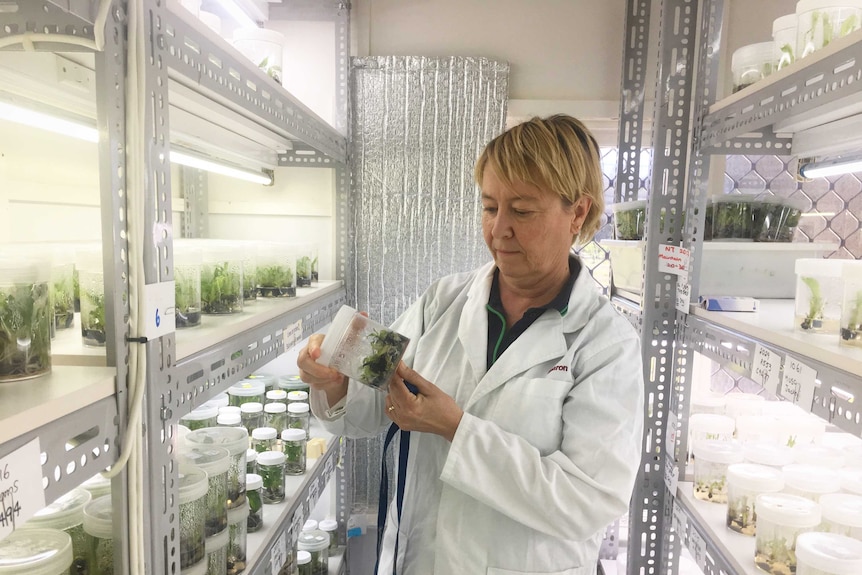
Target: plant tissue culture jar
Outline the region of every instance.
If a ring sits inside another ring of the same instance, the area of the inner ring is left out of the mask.
[[[796,260],[795,269],[797,278],[796,289],[794,323],[795,329],[810,333],[831,334],[839,334],[843,293],[842,269],[844,264],[843,260],[829,259],[814,259],[804,258]]]
[[[41,264],[31,260],[27,260],[5,251],[0,253],[0,382],[27,379],[48,373],[51,369],[51,344],[50,340],[52,316],[48,283],[50,271],[47,260]]]

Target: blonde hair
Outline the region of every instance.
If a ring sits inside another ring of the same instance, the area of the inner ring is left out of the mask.
[[[535,117],[506,131],[488,143],[476,163],[474,177],[477,184],[481,187],[485,167],[490,166],[505,185],[510,186],[515,182],[527,183],[559,195],[567,206],[575,205],[582,197],[589,197],[592,202],[581,229],[572,241],[583,244],[591,240],[600,227],[604,208],[602,177],[599,148],[595,139],[582,122],[568,115],[559,114],[545,118]]]

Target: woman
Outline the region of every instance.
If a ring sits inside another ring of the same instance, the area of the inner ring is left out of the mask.
[[[409,434],[409,455],[399,457],[403,475],[396,498],[403,500],[402,513],[389,506],[377,573],[406,575],[523,574],[587,575],[594,573],[604,528],[626,511],[641,456],[643,416],[643,388],[639,341],[634,330],[595,289],[592,279],[570,248],[577,240],[588,241],[599,227],[603,209],[599,149],[593,137],[578,120],[561,115],[520,124],[490,142],[476,164],[475,177],[481,191],[484,237],[494,261],[476,270],[439,279],[392,326],[412,340],[385,396],[317,363],[322,336],[314,336],[298,358],[301,378],[312,386],[312,410],[332,433],[356,437],[378,435],[391,420]],[[416,386],[416,395],[407,390],[405,380]]]

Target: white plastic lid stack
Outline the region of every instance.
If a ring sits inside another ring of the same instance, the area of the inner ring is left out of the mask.
[[[297,565],[303,565],[311,563],[311,554],[307,551],[301,550],[297,552]]]
[[[230,453],[226,448],[217,446],[202,446],[196,445],[193,447],[188,447],[182,450],[178,457],[180,463],[195,466],[206,472],[208,477],[216,476],[228,471],[231,463],[230,458]]]
[[[85,489],[91,493],[92,499],[111,494],[111,480],[104,477],[99,472],[95,475],[81,484],[81,488]]]
[[[182,449],[185,444],[185,438],[190,431],[190,429],[184,425],[178,423],[176,434],[176,442],[178,447]]]
[[[302,532],[313,531],[318,530],[319,525],[317,521],[313,519],[309,519],[305,521],[301,530]]]
[[[246,474],[246,487],[247,491],[252,490],[252,491],[261,489],[263,484],[262,481],[262,477],[258,474]]]
[[[296,428],[290,428],[282,430],[281,439],[284,441],[298,441],[307,439],[305,430]]]
[[[844,466],[845,460],[844,454],[839,450],[819,445],[809,445],[797,445],[793,450],[795,459],[795,463],[825,467],[831,469],[839,469]]]
[[[208,447],[214,445],[220,446],[226,448],[234,456],[245,453],[248,449],[248,435],[246,429],[239,427],[222,427],[220,428],[208,428],[197,430],[190,432],[186,438],[187,444],[191,445]]]
[[[0,541],[0,575],[56,575],[68,572],[73,560],[72,540],[69,535],[62,531],[51,529],[26,529],[13,532]]]
[[[217,418],[217,424],[224,426],[235,426],[240,425],[241,421],[241,415],[234,413],[220,413]]]
[[[223,549],[228,545],[230,532],[229,529],[223,529],[221,532],[211,537],[206,538],[205,541],[206,551],[207,555],[217,552]]]
[[[258,395],[262,396],[265,395],[265,384],[263,381],[251,380],[243,380],[227,389],[227,394],[231,396],[242,397],[246,397]]]
[[[269,403],[264,406],[264,411],[267,413],[285,413],[287,409],[287,405],[283,403]]]
[[[246,414],[255,414],[263,412],[263,404],[258,402],[249,402],[243,403],[240,407],[241,413]]]
[[[57,529],[64,530],[82,524],[83,520],[83,509],[92,499],[91,493],[84,489],[76,488],[35,513],[33,517],[27,521],[23,528]]]
[[[178,489],[179,495],[179,502],[181,505],[195,501],[205,496],[208,489],[207,473],[198,467],[180,464]]]
[[[854,539],[841,535],[829,533],[811,532],[800,534],[796,540],[797,572],[800,565],[809,567],[831,575],[859,575],[862,571],[862,541]]]
[[[308,393],[304,391],[292,391],[287,394],[287,399],[292,402],[307,402],[308,398]]]
[[[207,575],[209,565],[207,560],[202,560],[197,563],[193,565],[183,569],[181,569],[180,574],[183,575]]]
[[[218,415],[225,414],[229,414],[227,413],[233,414],[240,415],[242,412],[239,406],[224,406],[219,408]]]
[[[785,480],[785,489],[794,489],[798,491],[819,495],[838,492],[841,487],[841,475],[833,469],[805,464],[791,464],[782,468]]]
[[[204,404],[182,417],[181,420],[197,421],[209,419],[218,417],[219,411],[219,407],[213,404],[205,403]]]
[[[778,418],[766,415],[739,415],[735,421],[737,439],[742,442],[762,442],[771,443],[776,445],[780,443],[780,429]]]
[[[821,513],[819,504],[807,498],[785,493],[768,493],[758,495],[756,499],[756,506],[758,521],[763,520],[784,526],[802,528],[809,528],[819,526],[821,519]]]
[[[217,395],[207,402],[208,403],[214,405],[219,408],[225,407],[229,407],[229,398],[226,392],[222,392]]]
[[[287,408],[289,413],[296,414],[309,413],[309,405],[306,403],[293,403],[287,406]]]
[[[112,505],[110,496],[103,496],[93,500],[84,507],[84,514],[83,527],[85,532],[90,535],[102,539],[113,539],[112,520]]]
[[[782,435],[782,443],[794,447],[811,444],[818,443],[824,434],[826,429],[826,422],[814,415],[806,413],[800,416],[776,416],[777,425]]]
[[[332,519],[325,519],[320,521],[318,527],[321,531],[328,532],[336,531],[338,528],[338,524],[336,520]]]
[[[266,392],[266,399],[272,401],[287,401],[288,395],[286,391],[279,389],[275,390],[271,390]]]
[[[263,466],[279,465],[285,463],[285,457],[284,453],[277,451],[266,451],[258,454],[258,465]]]
[[[247,451],[247,455],[246,457],[247,463],[256,462],[258,453],[256,450],[252,449],[248,449]]]
[[[728,441],[708,440],[700,441],[694,443],[694,454],[697,461],[705,461],[722,464],[728,464],[741,463],[744,458],[743,447],[736,443]]]
[[[246,521],[248,517],[249,513],[249,506],[247,501],[239,507],[231,509],[228,509],[228,525],[236,525]]]
[[[824,278],[841,278],[844,264],[842,259],[801,258],[796,260],[795,265],[795,274],[799,275]]]
[[[744,463],[730,465],[727,470],[727,477],[728,483],[744,490],[759,493],[775,493],[781,491],[784,486],[784,478],[781,470],[776,468],[763,465]]]
[[[856,467],[841,470],[840,474],[841,482],[841,490],[845,492],[858,495],[862,495],[862,468]]]
[[[822,515],[822,519],[856,528],[862,527],[862,496],[853,494],[836,493],[822,495],[819,501],[821,507]]]
[[[744,449],[745,461],[752,463],[779,468],[794,462],[794,456],[792,448],[782,445],[777,445],[766,442],[754,442],[745,444]]]
[[[763,396],[745,393],[728,393],[725,397],[725,412],[728,417],[735,418],[744,415],[761,415],[764,409],[765,399]]]
[[[264,440],[277,439],[278,432],[275,428],[267,427],[260,427],[262,428],[257,428],[252,431],[252,439],[260,440]]]
[[[691,398],[691,414],[703,413],[724,414],[726,402],[724,394],[703,393],[701,394],[693,394]]]
[[[329,548],[330,542],[330,538],[328,534],[318,530],[312,531],[304,531],[300,534],[297,545],[298,549],[310,552],[318,552]]]

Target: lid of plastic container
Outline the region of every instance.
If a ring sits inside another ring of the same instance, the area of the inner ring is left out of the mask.
[[[839,491],[841,487],[841,475],[833,469],[819,466],[796,463],[782,467],[786,486],[808,493],[818,494],[833,493]]]
[[[268,387],[274,387],[277,381],[277,376],[269,374],[259,373],[255,373],[248,376],[244,381],[258,382],[262,382],[265,388]]]
[[[79,525],[83,522],[83,510],[86,504],[90,502],[92,498],[91,493],[84,489],[76,488],[35,513],[33,517],[26,522],[24,528],[40,528],[64,530]]]
[[[810,444],[806,445],[798,445],[793,448],[795,463],[805,464],[830,468],[831,469],[838,469],[844,466],[845,462],[845,457],[843,453],[836,449],[819,445]]]
[[[744,459],[744,455],[742,446],[729,441],[711,440],[695,441],[693,452],[696,459],[725,464],[741,463]]]
[[[248,414],[263,413],[263,404],[259,402],[245,402],[240,407],[241,413]]]
[[[786,446],[765,442],[751,442],[745,444],[744,449],[745,460],[751,463],[776,467],[781,467],[793,463],[794,457],[792,448]]]
[[[207,403],[214,405],[220,408],[229,406],[229,398],[226,392],[222,392],[211,399]]]
[[[840,493],[832,493],[822,495],[819,500],[821,507],[823,519],[850,526],[857,528],[862,527],[862,496],[856,494]]]
[[[311,554],[307,551],[301,550],[297,552],[297,564],[302,565],[311,563]]]
[[[862,280],[862,262],[854,260],[843,260],[844,264],[842,271],[842,278],[851,281]]]
[[[635,200],[633,201],[629,201],[616,203],[611,205],[610,207],[614,213],[625,211],[640,209],[645,209],[648,203],[647,200]]]
[[[255,450],[251,448],[247,450],[247,454],[246,458],[247,462],[254,462],[256,461],[258,452]]]
[[[784,486],[784,478],[781,470],[774,467],[749,463],[739,463],[728,466],[727,473],[727,482],[744,489],[758,493],[778,492],[782,490]]]
[[[831,431],[823,434],[819,440],[819,444],[825,447],[842,450],[857,451],[862,450],[862,439],[849,433]],[[852,460],[855,454],[851,453],[846,455],[850,455],[847,460]],[[847,461],[846,465],[851,466],[853,465],[851,461]]]
[[[266,452],[259,453],[257,461],[260,466],[278,465],[285,463],[285,457],[284,453],[277,451],[264,451]]]
[[[230,395],[240,397],[246,397],[265,394],[265,384],[261,381],[256,381],[244,380],[226,389],[229,396]]]
[[[779,428],[777,424],[778,418],[765,415],[738,415],[735,422],[737,437],[741,440],[747,441],[753,439],[776,438],[779,432]]]
[[[710,433],[719,433],[732,434],[735,428],[735,422],[733,418],[727,416],[716,414],[693,414],[690,418],[689,426],[692,432],[696,431]]]
[[[217,424],[225,426],[233,426],[241,424],[241,418],[240,414],[232,413],[220,413],[217,418]]]
[[[83,527],[84,531],[92,536],[102,539],[113,539],[112,522],[112,504],[110,496],[103,496],[92,500],[84,508],[84,512]]]
[[[219,407],[212,404],[204,403],[204,404],[182,417],[181,420],[198,421],[217,417],[219,413]]]
[[[252,430],[252,438],[255,439],[265,440],[270,439],[276,439],[278,433],[276,429],[271,427],[262,427]]]
[[[229,470],[230,466],[230,452],[226,448],[218,446],[204,446],[196,445],[187,447],[180,451],[179,458],[180,462],[200,468],[210,476],[217,476]]]
[[[110,494],[111,490],[111,480],[102,476],[101,473],[98,473],[81,484],[81,487],[85,489],[91,493],[93,499],[97,498],[101,496]]]
[[[207,575],[209,564],[208,560],[202,560],[197,563],[191,566],[184,568],[180,569],[180,575]]]
[[[0,574],[7,575],[55,575],[68,572],[73,560],[72,540],[69,535],[62,531],[51,529],[23,529],[11,533],[0,541]]]
[[[795,29],[797,27],[798,17],[796,13],[791,13],[777,18],[773,21],[772,30],[773,39],[778,31],[789,29]]]
[[[847,260],[816,258],[800,258],[795,261],[795,274],[805,276],[838,278],[842,277],[844,262]]]
[[[809,499],[800,496],[784,493],[766,493],[757,496],[755,505],[758,519],[764,519],[782,525],[793,527],[813,527],[819,525],[821,518],[821,513],[819,504]]]
[[[325,519],[320,521],[318,526],[321,531],[329,532],[336,531],[338,527],[337,521],[333,519]]]
[[[747,66],[772,61],[775,53],[774,43],[770,41],[746,45],[741,47],[733,52],[731,62],[732,69],[740,66]],[[747,202],[753,201],[751,199],[741,200]],[[731,193],[726,196],[734,196]],[[721,199],[720,201],[729,201]]]
[[[836,575],[857,575],[862,573],[862,541],[834,533],[809,532],[800,534],[796,540],[796,550],[797,562],[811,567],[821,572]]]
[[[264,411],[267,413],[282,413],[286,412],[287,408],[286,404],[282,403],[269,403],[264,406]]]
[[[292,402],[306,402],[308,399],[308,392],[304,391],[292,391],[287,394],[287,399]]]
[[[193,431],[188,434],[186,438],[187,444],[193,444],[201,446],[210,446],[215,445],[227,448],[233,457],[246,452],[248,448],[248,435],[246,429],[241,427],[218,427],[216,428],[206,428]]]
[[[328,548],[330,544],[330,539],[328,534],[322,531],[316,530],[311,531],[303,531],[299,536],[297,545],[298,549],[310,552],[317,552]]]
[[[319,525],[317,521],[313,519],[309,519],[305,521],[301,530],[303,532],[309,531],[313,531],[317,530]]]
[[[713,203],[749,203],[758,201],[758,196],[751,194],[725,194],[711,197]],[[752,44],[738,49],[734,54],[747,49],[750,51],[754,51],[755,47],[764,46],[763,50],[765,50],[765,46],[769,46],[769,52],[771,55],[773,43],[771,42],[765,42],[763,43]]]
[[[230,529],[223,529],[221,532],[211,537],[205,538],[206,554],[208,555],[212,553],[217,552],[226,547],[229,542]]]
[[[262,488],[262,477],[258,474],[246,474],[246,490],[258,490]]]
[[[309,385],[301,380],[300,376],[295,374],[281,377],[278,383],[279,388],[287,391],[296,390],[304,390],[309,388]]]
[[[184,504],[192,502],[206,495],[208,488],[207,474],[203,469],[190,465],[185,465],[181,463],[179,469],[179,481],[178,485],[179,499],[179,504]]]
[[[234,41],[245,40],[262,41],[280,44],[284,44],[284,35],[276,31],[263,28],[253,27],[243,27],[235,30],[233,36]]]
[[[840,472],[841,480],[841,486],[842,490],[853,494],[862,495],[862,468],[855,467],[841,470]]]
[[[762,413],[766,399],[762,396],[754,394],[744,393],[729,393],[725,395],[727,415],[733,417],[740,415],[756,415]]]
[[[335,315],[320,348],[321,352],[317,362],[322,365],[329,366],[332,360],[333,355],[347,331],[351,328],[351,324],[358,313],[355,309],[349,306],[343,305]]]
[[[726,401],[724,394],[713,394],[693,394],[691,398],[691,403],[692,409],[698,407],[711,408],[709,409],[724,408]]]
[[[271,390],[266,392],[266,399],[277,401],[283,400],[287,400],[287,392],[281,389],[276,390]]]
[[[824,10],[832,8],[855,8],[862,9],[862,0],[799,0],[796,5],[796,14],[800,15],[810,11],[819,10]]]
[[[228,509],[228,525],[235,525],[242,522],[247,520],[249,513],[249,506],[247,501],[237,508]]]
[[[309,404],[300,402],[292,403],[287,406],[289,412],[294,414],[309,413]]]
[[[230,413],[239,415],[241,414],[241,410],[239,406],[224,406],[219,408],[219,412],[218,410],[219,415],[224,414]]]
[[[304,430],[305,429],[293,428],[283,429],[281,436],[281,439],[285,441],[296,441],[308,439]]]

